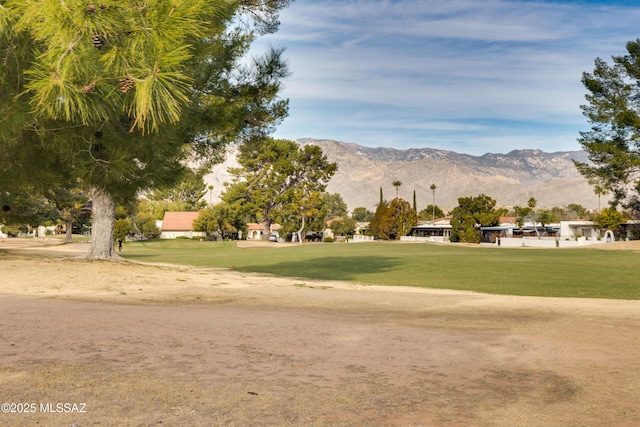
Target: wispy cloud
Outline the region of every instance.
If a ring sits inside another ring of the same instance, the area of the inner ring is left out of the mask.
[[[285,83],[284,95],[292,101],[290,115],[276,135],[291,138],[307,137],[346,138],[350,141],[369,145],[426,146],[481,154],[486,151],[503,152],[516,148],[579,149],[576,141],[578,130],[588,127],[578,107],[584,101],[584,90],[580,82],[581,72],[592,70],[594,58],[623,54],[626,41],[639,37],[640,6],[624,6],[629,2],[585,1],[435,0],[351,0],[329,1],[298,0],[281,15],[281,30],[263,42],[285,45],[293,75]]]

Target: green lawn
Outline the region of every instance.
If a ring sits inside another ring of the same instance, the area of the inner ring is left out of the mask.
[[[345,244],[308,244],[283,248],[269,247],[237,248],[233,242],[204,242],[184,240],[152,240],[126,244],[123,256],[131,260],[183,264],[203,267],[232,268],[241,271],[262,273],[319,280],[338,280],[380,285],[454,289],[496,294],[566,297],[640,299],[640,278],[636,270],[640,260],[640,253],[632,251],[603,251],[588,249],[547,249],[470,247],[457,245],[403,244],[388,242]]]

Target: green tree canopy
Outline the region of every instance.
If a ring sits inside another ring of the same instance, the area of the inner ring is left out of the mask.
[[[607,208],[609,209],[604,209],[596,215],[594,223],[601,229],[606,230],[610,230],[614,231],[618,229],[623,222],[624,224],[625,220],[623,214],[614,208]]]
[[[384,240],[399,240],[401,237],[409,234],[413,226],[417,224],[417,215],[410,203],[400,198],[395,198],[389,203],[383,203],[378,205],[374,217],[369,226],[369,232],[374,236]]]
[[[506,214],[507,210],[502,208],[496,209],[496,201],[488,196],[482,194],[475,197],[462,197],[458,199],[458,205],[452,212],[452,218],[451,223],[452,229],[450,241],[455,242],[480,243],[481,239],[480,226],[494,226],[499,224],[500,217]]]
[[[324,207],[323,212],[325,220],[328,220],[339,217],[346,217],[348,213],[348,208],[346,203],[340,194],[336,193],[325,193],[323,196],[323,202]]]
[[[238,232],[238,228],[233,225],[235,216],[230,207],[222,203],[214,206],[209,206],[202,210],[199,215],[194,221],[193,226],[194,231],[206,232],[206,233],[209,238],[222,239],[227,236]]]
[[[527,220],[531,217],[533,209],[529,206],[523,207],[516,205],[514,208],[517,223],[520,228],[522,228]]]
[[[417,214],[410,203],[407,201],[399,198],[395,198],[391,202],[389,206],[393,220],[391,229],[389,233],[390,238],[398,240],[403,236],[410,234],[412,227],[417,224]]]
[[[300,146],[294,141],[269,138],[255,140],[241,146],[238,158],[241,167],[230,170],[234,178],[233,182],[221,196],[224,201],[246,216],[263,223],[265,239],[269,234],[271,225],[277,218],[287,214],[305,220],[317,207],[317,193],[323,193],[326,185],[337,169],[337,164],[329,162],[319,146],[311,145]],[[296,213],[292,214],[292,206]]]
[[[192,211],[198,211],[204,208],[207,203],[203,198],[208,190],[203,178],[204,176],[204,171],[196,171],[186,168],[183,172],[179,181],[174,185],[170,187],[161,189],[157,189],[148,194],[148,198],[152,201],[166,201],[169,205],[173,203],[180,209],[171,209],[169,210]]]
[[[591,219],[591,213],[583,206],[579,204],[568,204],[567,207],[567,215],[564,219],[570,220],[575,219]]]
[[[377,205],[376,211],[373,218],[370,223],[368,231],[371,235],[380,239],[385,240],[391,239],[391,230],[393,226],[393,215],[388,203],[383,201]]]
[[[93,201],[93,233],[91,255],[100,259],[113,256],[113,229],[115,203],[135,197],[141,190],[168,186],[176,180],[187,161],[200,161],[206,164],[219,159],[224,145],[234,141],[256,138],[270,131],[287,114],[287,102],[279,99],[280,79],[288,74],[279,48],[248,63],[244,57],[256,35],[277,29],[277,12],[291,1],[157,0],[149,2],[114,0],[94,4],[86,1],[45,2],[34,0],[5,0],[0,9],[0,89],[0,152],[11,166],[0,165],[0,180],[10,176],[14,185],[21,186],[37,177],[46,177],[51,168],[48,158],[52,157],[72,166],[75,175],[90,193]],[[23,177],[19,169],[29,161],[37,161],[36,176]],[[40,151],[52,155],[41,161],[37,155]]]
[[[4,224],[22,226],[36,227],[47,221],[54,221],[60,218],[59,213],[54,203],[27,187],[23,187],[22,191],[14,191],[10,196],[10,210],[6,211],[0,211],[0,224]]]
[[[333,233],[337,235],[353,235],[355,231],[356,227],[356,221],[352,218],[346,217],[341,219],[338,219],[332,222],[330,227]]]
[[[352,217],[355,221],[360,222],[369,222],[373,220],[374,214],[374,213],[364,207],[358,207],[354,209],[352,213]]]
[[[418,218],[421,220],[433,220],[444,217],[445,213],[436,204],[436,206],[429,204],[426,208],[421,210],[418,214]]]
[[[583,73],[582,82],[588,92],[585,96],[587,103],[581,107],[591,126],[591,131],[580,132],[579,142],[588,155],[589,162],[574,162],[579,171],[594,187],[598,194],[612,193],[612,208],[620,204],[640,214],[640,105],[638,101],[640,95],[640,39],[626,43],[627,55],[613,56],[611,65],[598,57],[595,61],[595,67],[593,73]]]

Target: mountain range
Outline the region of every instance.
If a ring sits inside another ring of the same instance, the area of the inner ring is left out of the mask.
[[[391,200],[396,196],[396,189],[391,183],[399,180],[398,196],[412,203],[415,189],[417,206],[419,210],[432,203],[435,194],[435,203],[446,212],[459,204],[457,198],[485,194],[495,199],[499,206],[525,206],[530,197],[535,197],[538,207],[565,206],[572,203],[579,204],[589,209],[597,209],[599,201],[593,190],[575,168],[572,160],[588,161],[585,151],[574,151],[547,153],[540,150],[515,150],[505,154],[488,153],[481,156],[474,156],[450,151],[427,148],[418,148],[402,150],[390,148],[372,148],[338,141],[305,138],[296,140],[300,145],[311,144],[319,146],[330,161],[338,164],[338,170],[327,186],[327,192],[340,194],[351,211],[358,206],[373,210],[379,201],[381,187],[384,199]],[[226,168],[238,166],[232,151],[224,163],[216,166],[205,179],[208,185],[213,185],[214,189],[210,197],[217,197],[224,188],[223,183],[231,179]],[[436,187],[435,192],[430,189],[433,183]]]

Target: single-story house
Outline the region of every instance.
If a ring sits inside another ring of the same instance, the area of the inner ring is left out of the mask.
[[[354,234],[357,235],[365,235],[369,228],[370,222],[356,222],[356,226]]]
[[[263,238],[264,228],[263,224],[253,223],[247,223],[247,233],[246,240],[262,240]],[[281,229],[281,225],[277,224],[271,224],[270,229],[270,235],[274,233],[279,241],[280,238],[278,231]]]
[[[206,233],[193,231],[193,221],[199,216],[199,212],[165,212],[160,228],[161,232],[160,238],[165,239],[174,239],[177,237],[186,237],[190,238],[197,237],[206,237]]]
[[[588,240],[598,236],[597,226],[591,221],[585,220],[574,220],[570,221],[560,221],[560,238],[565,239],[575,239],[580,237],[584,237]]]
[[[323,238],[328,237],[333,238],[337,237],[334,234],[333,230],[331,228],[332,224],[337,221],[343,221],[343,217],[336,217],[325,222],[325,228],[323,232]]]
[[[431,221],[419,221],[417,225],[412,227],[411,236],[426,238],[431,241],[448,242],[451,235],[452,227],[450,223],[452,216],[448,216]]]
[[[587,240],[590,240],[604,237],[605,230],[599,230],[595,224],[591,221],[585,220],[576,220],[572,221],[561,221],[561,238],[566,239],[575,239],[583,237]],[[633,239],[637,238],[638,230],[640,227],[640,220],[627,220],[626,222],[621,224],[618,231],[626,238]]]
[[[544,224],[538,223],[534,224],[529,221],[524,223],[522,227],[518,226],[516,217],[500,217],[499,221],[499,225],[495,226],[480,227],[482,232],[481,241],[485,243],[495,243],[497,238],[519,238],[537,236],[555,237],[560,235],[561,231],[560,224]]]
[[[621,223],[621,228],[626,235],[625,237],[631,240],[640,238],[640,220],[629,220],[622,224]]]

